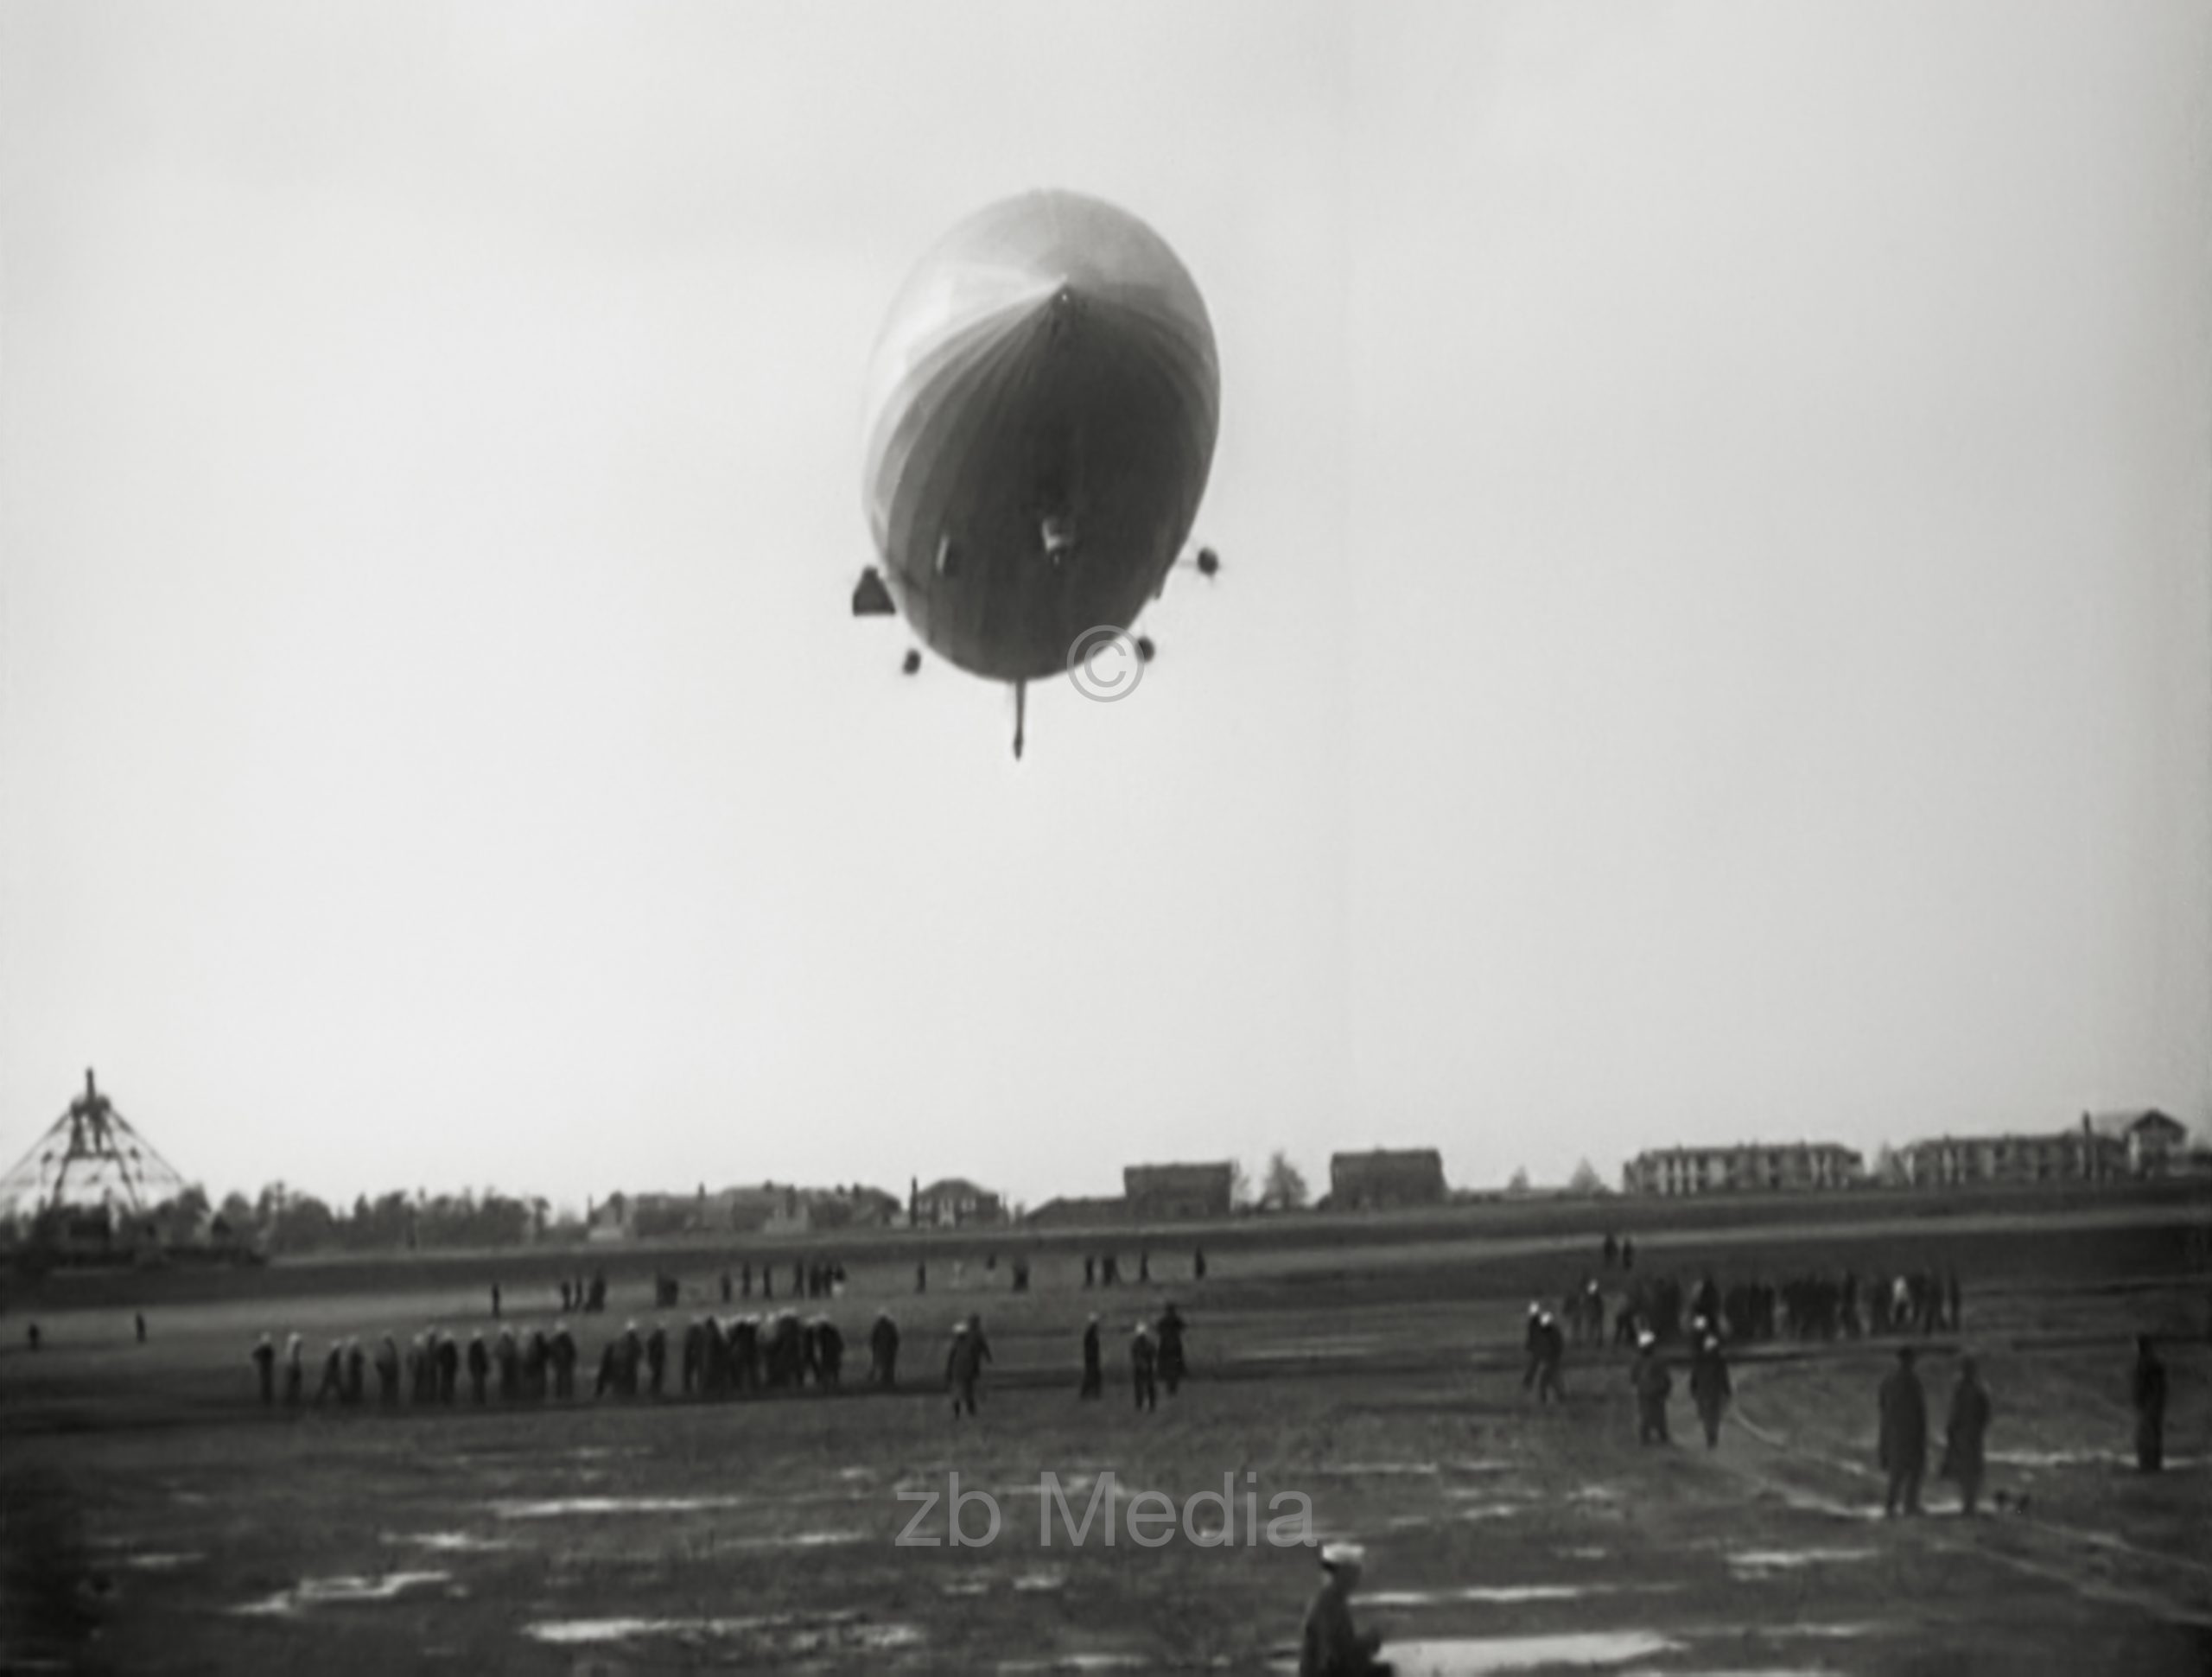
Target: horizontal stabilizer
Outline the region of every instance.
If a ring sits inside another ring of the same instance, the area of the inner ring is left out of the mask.
[[[874,567],[868,567],[863,572],[852,596],[852,612],[855,616],[883,615],[895,614],[896,607],[886,584]]]

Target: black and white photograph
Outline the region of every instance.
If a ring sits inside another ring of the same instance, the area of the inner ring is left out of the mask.
[[[1281,1677],[2194,1677],[2212,1669],[2212,0],[0,0],[0,1672],[118,1674],[1249,1673]]]

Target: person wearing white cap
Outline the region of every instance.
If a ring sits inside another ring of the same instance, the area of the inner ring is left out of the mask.
[[[1689,1375],[1690,1391],[1710,1448],[1716,1448],[1723,1413],[1733,1392],[1730,1374],[1717,1336],[1707,1331],[1699,1343],[1692,1361]]]
[[[1636,1394],[1638,1415],[1639,1444],[1669,1443],[1665,1406],[1672,1388],[1671,1375],[1658,1356],[1656,1337],[1649,1330],[1639,1332],[1637,1355],[1631,1370],[1631,1382]]]
[[[1555,1317],[1547,1310],[1538,1318],[1538,1396],[1540,1402],[1555,1400],[1564,1404],[1567,1396],[1561,1375],[1566,1339]]]
[[[1364,1553],[1357,1544],[1334,1542],[1323,1546],[1319,1557],[1325,1578],[1308,1608],[1303,1627],[1299,1668],[1300,1677],[1372,1677],[1391,1668],[1376,1659],[1382,1642],[1378,1632],[1360,1633],[1355,1627],[1348,1598],[1357,1588],[1363,1572]]]

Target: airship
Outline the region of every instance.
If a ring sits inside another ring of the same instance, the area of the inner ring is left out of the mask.
[[[863,499],[875,557],[853,592],[855,615],[900,614],[925,647],[961,670],[1015,689],[1014,755],[1021,755],[1027,683],[1068,670],[1083,645],[1127,635],[1181,560],[1208,482],[1220,413],[1218,368],[1211,322],[1195,282],[1167,243],[1136,216],[1094,197],[1047,189],[997,202],[957,225],[925,254],[895,299],[870,363],[865,401]],[[1187,563],[1211,578],[1219,563],[1209,549]],[[1134,649],[1148,661],[1153,644],[1140,638]]]

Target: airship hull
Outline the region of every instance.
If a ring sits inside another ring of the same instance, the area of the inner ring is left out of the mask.
[[[1076,638],[1096,626],[1127,629],[1158,591],[1191,530],[1211,465],[1218,416],[1218,370],[1211,325],[1195,284],[1167,245],[1135,217],[1094,199],[1051,191],[999,203],[958,226],[925,256],[895,304],[871,367],[864,490],[871,531],[893,600],[925,645],[976,675],[1017,683],[1063,670]]]

